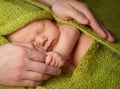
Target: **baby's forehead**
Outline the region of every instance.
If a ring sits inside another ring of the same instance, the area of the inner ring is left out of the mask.
[[[58,29],[58,27],[56,23],[56,22],[49,20],[42,20],[41,22],[40,20],[40,25],[44,26],[43,30],[46,29]]]
[[[58,34],[59,30],[57,25],[56,22],[50,20],[44,19],[45,20],[40,20],[34,21],[27,25],[25,28],[26,29],[30,31],[31,28],[31,33],[39,34],[44,33],[42,34],[47,33],[54,34]]]

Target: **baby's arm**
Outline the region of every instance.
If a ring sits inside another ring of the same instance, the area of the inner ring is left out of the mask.
[[[62,67],[72,51],[74,46],[75,46],[76,43],[78,39],[80,34],[79,30],[72,26],[63,24],[58,24],[58,25],[60,32],[60,36],[58,42],[56,46],[53,50],[54,51],[46,53],[48,54],[48,55],[46,59],[46,63],[53,66],[58,67]]]
[[[75,45],[79,37],[80,33],[78,29],[72,26],[65,24],[58,24],[59,29],[60,31],[60,35],[59,40],[54,50],[55,51],[59,52],[61,54],[65,57],[68,57],[73,49],[73,48]]]

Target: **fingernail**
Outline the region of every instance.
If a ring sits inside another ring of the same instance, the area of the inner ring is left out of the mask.
[[[118,41],[117,40],[116,36],[112,33],[111,34],[113,41],[114,42]]]
[[[110,37],[112,38],[108,38],[107,40],[112,43],[117,41],[118,40],[114,37]]]
[[[82,18],[82,20],[81,20],[83,24],[89,24],[89,20],[86,18]]]
[[[107,39],[107,35],[102,35],[100,36],[104,39]]]
[[[99,34],[101,38],[106,40],[108,37],[105,33],[102,32],[100,33]]]

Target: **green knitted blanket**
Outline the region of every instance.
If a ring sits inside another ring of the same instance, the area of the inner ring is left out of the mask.
[[[0,0],[0,45],[2,45],[8,43],[7,39],[5,39],[5,36],[23,27],[30,22],[31,22],[38,19],[44,19],[46,18],[51,20],[55,20],[56,22],[65,23],[71,24],[79,29],[85,34],[89,36],[94,40],[92,44],[86,53],[83,57],[73,74],[67,73],[69,72],[64,72],[59,76],[55,76],[49,80],[47,80],[43,86],[38,86],[34,89],[120,89],[120,19],[119,21],[120,11],[119,7],[120,1],[118,0],[79,0],[86,2],[91,8],[95,14],[105,25],[107,27],[115,34],[118,40],[118,42],[114,43],[109,43],[104,40],[103,40],[96,35],[94,31],[93,31],[89,28],[81,25],[72,20],[68,21],[66,21],[62,20],[54,15],[49,8],[41,4],[39,4],[31,0]],[[0,86],[0,89],[33,89],[29,87],[10,87]]]

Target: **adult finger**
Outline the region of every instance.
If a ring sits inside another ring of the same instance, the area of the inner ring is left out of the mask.
[[[38,82],[30,80],[22,80],[20,84],[18,85],[21,86],[25,86],[34,87],[42,84],[43,82],[44,81],[40,82],[41,81]]]
[[[40,73],[31,71],[26,71],[28,72],[22,73],[24,74],[22,78],[22,79],[27,80],[37,81],[41,81],[49,79],[51,76],[52,75],[44,74]]]
[[[107,35],[106,33],[102,28],[97,21],[95,17],[92,13],[88,6],[87,5],[83,3],[79,3],[76,1],[75,1],[72,3],[70,4],[74,6],[72,7],[74,7],[79,11],[85,15],[88,19],[89,20],[89,24],[98,35],[103,38],[106,39]]]
[[[19,46],[21,46],[22,51],[24,52],[26,56],[32,60],[41,62],[45,62],[46,54],[44,52],[40,51],[38,51],[34,48],[32,44],[28,43],[14,43],[16,42],[12,43]]]
[[[62,72],[61,71],[59,68],[55,68],[46,64],[39,62],[34,61],[30,61],[28,65],[27,66],[27,70],[29,70],[40,73],[54,75],[58,75]]]
[[[111,42],[115,42],[116,40],[115,36],[111,33],[113,32],[111,32],[107,29],[101,24],[102,27],[107,34],[108,37],[107,38],[108,41]]]
[[[70,17],[73,18],[73,19],[81,24],[86,25],[90,22],[89,21],[86,16],[79,11],[73,8],[69,9],[71,10],[69,13]]]
[[[101,38],[106,39],[107,39],[107,34],[104,30],[99,24],[95,17],[90,11],[90,10],[86,8],[86,10],[82,10],[82,8],[81,11],[83,11],[83,12],[88,18],[90,22],[89,24],[92,28]]]
[[[35,50],[36,49],[27,49],[28,55],[28,56],[31,60],[41,62],[45,62],[45,60],[46,56],[44,52]]]
[[[58,10],[58,9],[54,8],[52,8],[53,10],[56,14],[58,16],[63,19],[67,20],[72,18],[73,19],[74,19],[78,22],[82,24],[88,24],[89,20],[81,13],[78,11],[76,10],[78,9],[76,9],[67,3],[64,3],[62,7],[60,6],[59,6],[59,10],[65,9],[61,12],[63,13],[59,13]],[[64,8],[63,9],[63,7],[64,7]]]

